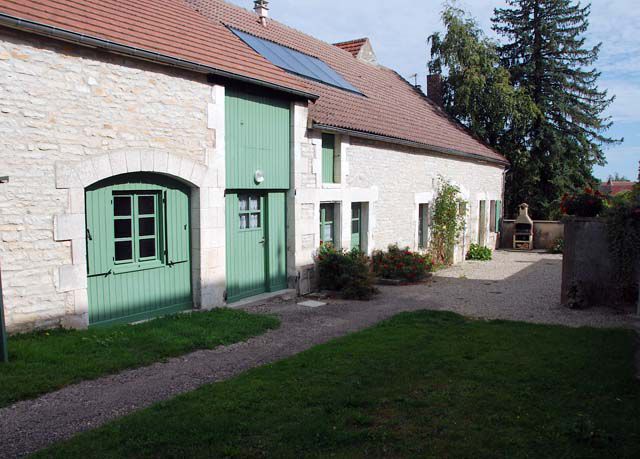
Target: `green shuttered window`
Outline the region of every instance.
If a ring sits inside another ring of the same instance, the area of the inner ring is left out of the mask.
[[[323,183],[336,183],[335,162],[335,151],[336,139],[334,134],[322,134],[322,171]]]
[[[428,247],[429,225],[430,218],[429,213],[429,204],[419,204],[418,232],[418,245],[420,249],[424,249]]]
[[[159,261],[160,255],[158,236],[160,228],[159,202],[162,196],[158,193],[148,194],[119,194],[113,196],[114,264],[119,265]]]
[[[354,248],[362,249],[362,203],[352,203],[351,208],[352,212],[351,231],[351,247]]]
[[[320,244],[330,243],[335,245],[335,204],[321,204],[320,209]]]

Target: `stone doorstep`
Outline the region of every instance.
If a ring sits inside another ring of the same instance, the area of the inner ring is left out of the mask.
[[[294,289],[286,289],[275,292],[269,292],[247,298],[231,304],[227,304],[227,307],[234,309],[260,305],[279,299],[285,301],[289,301],[295,299],[297,296],[297,291]]]

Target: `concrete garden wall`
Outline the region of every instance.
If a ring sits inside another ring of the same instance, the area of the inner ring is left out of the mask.
[[[563,267],[561,294],[561,301],[563,305],[573,307],[614,306],[620,303],[619,297],[620,291],[618,282],[614,279],[615,267],[615,261],[610,253],[606,223],[598,218],[569,217],[565,219]]]
[[[560,221],[534,221],[534,249],[539,250],[547,250],[551,249],[556,239],[564,237],[564,223]],[[503,220],[502,225],[502,230],[500,238],[500,248],[504,248],[508,249],[513,247],[513,235],[515,224],[515,220]]]

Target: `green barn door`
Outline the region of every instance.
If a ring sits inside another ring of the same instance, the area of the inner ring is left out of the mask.
[[[227,301],[230,303],[269,291],[277,291],[287,288],[286,263],[285,192],[254,193],[249,192],[227,193],[226,209],[227,233]]]
[[[186,309],[192,308],[190,249],[189,188],[157,174],[129,174],[106,180],[87,189],[86,194],[89,319],[91,325],[101,325],[122,322],[131,322]]]

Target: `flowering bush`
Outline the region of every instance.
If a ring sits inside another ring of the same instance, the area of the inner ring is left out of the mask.
[[[550,248],[550,252],[554,254],[562,254],[564,251],[564,239],[561,237],[559,237],[554,240],[552,247]]]
[[[583,192],[572,194],[567,193],[563,196],[560,207],[563,214],[570,215],[574,215],[580,217],[594,217],[599,215],[605,207],[605,198],[599,191],[586,187]]]
[[[409,248],[400,249],[397,245],[390,245],[387,252],[379,251],[374,252],[372,258],[373,271],[378,276],[387,279],[398,279],[413,282],[423,279],[434,267],[434,263],[429,256],[410,251]]]
[[[316,257],[318,268],[320,289],[339,291],[344,298],[350,299],[369,300],[377,293],[368,257],[357,248],[347,252],[335,248],[332,244],[324,243],[320,248]]]

